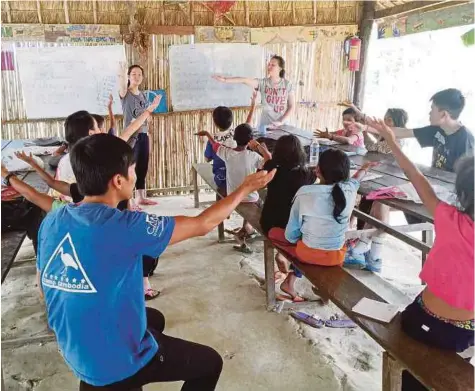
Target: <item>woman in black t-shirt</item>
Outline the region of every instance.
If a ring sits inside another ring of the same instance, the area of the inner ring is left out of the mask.
[[[263,169],[269,171],[277,167],[277,173],[267,187],[267,193],[262,212],[260,222],[263,231],[267,235],[271,228],[276,227],[285,229],[288,222],[293,200],[300,187],[314,183],[316,179],[315,172],[306,168],[306,155],[298,138],[292,134],[280,137],[276,144],[272,155],[272,159],[265,163]],[[283,256],[278,253],[276,256],[276,261],[278,268],[275,272],[275,280],[282,280],[288,272],[288,263]]]

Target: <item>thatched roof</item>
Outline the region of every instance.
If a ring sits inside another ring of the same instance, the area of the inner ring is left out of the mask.
[[[73,1],[2,1],[1,19],[3,23],[52,24],[104,24],[125,25],[129,24],[131,13],[137,12],[146,25],[166,25],[171,26],[196,25],[200,26],[219,25],[237,25],[255,27],[290,25],[321,24],[355,24],[358,20],[360,2],[354,1],[238,1],[225,16],[216,18],[212,11],[206,2],[194,1]]]

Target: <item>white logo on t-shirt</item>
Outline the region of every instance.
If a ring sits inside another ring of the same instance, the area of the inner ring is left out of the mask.
[[[146,216],[147,230],[147,234],[159,237],[162,233],[164,229],[164,222],[162,218],[156,215],[152,214],[147,214]]]
[[[47,263],[42,274],[42,285],[51,288],[70,292],[81,293],[97,293],[97,291],[91,282],[78,257],[70,233],[67,233],[65,237],[60,242]]]

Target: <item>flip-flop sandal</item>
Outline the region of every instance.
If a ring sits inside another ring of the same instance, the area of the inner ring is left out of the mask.
[[[332,320],[329,320],[325,321],[325,326],[331,328],[355,328],[358,326],[350,319],[336,319]]]
[[[152,300],[158,297],[161,293],[160,291],[150,288],[146,290],[144,294],[145,296],[145,300],[147,301]]]
[[[245,254],[252,254],[253,252],[253,250],[244,243],[240,245],[237,245],[233,246],[233,249],[237,251],[241,252]]]
[[[276,299],[280,301],[283,301],[295,303],[307,302],[308,300],[298,295],[297,295],[294,297],[291,296],[287,294],[276,294]]]
[[[317,328],[322,328],[326,324],[323,320],[315,318],[312,316],[303,312],[293,312],[289,314],[295,319],[301,321],[306,324],[312,327]]]

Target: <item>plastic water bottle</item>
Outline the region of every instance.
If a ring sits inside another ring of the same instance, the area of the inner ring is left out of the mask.
[[[310,145],[309,162],[310,166],[316,166],[318,165],[319,157],[319,144],[318,139],[314,137]]]
[[[264,124],[260,124],[258,128],[258,133],[260,137],[265,137],[266,135],[267,127],[268,126]]]

